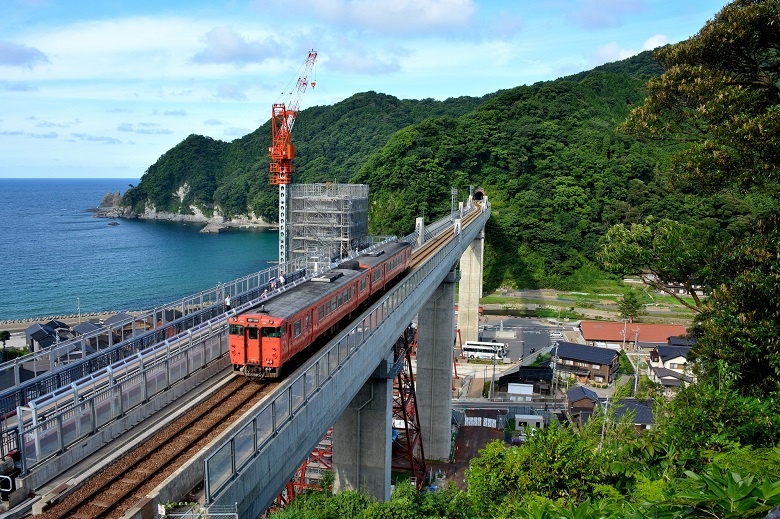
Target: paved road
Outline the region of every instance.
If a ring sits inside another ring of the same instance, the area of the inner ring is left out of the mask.
[[[487,321],[481,324],[481,340],[489,342],[494,341],[508,343],[508,356],[513,361],[527,358],[531,354],[544,348],[559,340],[563,340],[571,342],[583,342],[580,334],[576,327],[576,323],[564,323],[556,325],[544,320],[531,318],[505,317],[495,316],[487,316]],[[563,337],[554,337],[559,333]]]

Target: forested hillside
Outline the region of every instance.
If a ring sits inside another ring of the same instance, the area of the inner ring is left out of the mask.
[[[370,185],[370,231],[377,234],[406,234],[411,230],[416,216],[424,215],[428,222],[450,211],[451,187],[457,188],[463,201],[471,185],[484,187],[494,207],[487,233],[485,284],[489,290],[502,284],[524,288],[580,289],[582,275],[592,272],[597,240],[614,224],[640,222],[649,215],[673,219],[699,227],[727,227],[754,211],[747,201],[729,196],[706,200],[695,195],[669,192],[660,175],[676,146],[642,141],[615,129],[644,98],[647,78],[661,74],[649,51],[632,58],[560,79],[503,91],[480,98],[451,98],[443,102],[403,100],[373,92],[358,94],[338,104],[304,109],[299,116],[293,134],[297,149],[295,182],[352,182]],[[270,122],[231,144],[193,135],[161,157],[145,174],[139,186],[126,192],[124,203],[141,212],[148,200],[157,210],[188,213],[192,204],[208,214],[215,205],[227,217],[251,212],[273,222],[277,216],[277,190],[269,185],[267,148],[270,140]],[[174,195],[185,182],[189,188],[182,201]]]
[[[123,203],[141,214],[147,202],[160,211],[189,214],[193,204],[208,215],[217,205],[223,215],[233,216],[252,212],[268,221],[277,221],[277,188],[269,184],[269,160],[267,152],[271,137],[270,120],[253,132],[230,143],[193,134],[167,152],[145,172],[140,183],[125,194]],[[350,176],[356,173],[369,156],[381,148],[397,130],[431,117],[448,116],[457,117],[472,110],[482,102],[480,98],[462,97],[441,102],[432,100],[402,100],[372,91],[355,95],[335,105],[314,107],[302,111],[296,122],[293,141],[296,147],[296,182],[346,182]],[[185,182],[190,189],[181,201],[175,194]]]

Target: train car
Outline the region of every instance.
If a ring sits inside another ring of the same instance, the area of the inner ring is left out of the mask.
[[[229,323],[230,356],[234,369],[249,377],[280,378],[285,363],[306,349],[320,338],[331,335],[344,318],[348,318],[374,295],[382,291],[409,267],[411,259],[411,245],[403,242],[389,242],[372,252],[343,263],[338,267],[306,282],[285,291],[266,301],[259,308],[231,317]]]

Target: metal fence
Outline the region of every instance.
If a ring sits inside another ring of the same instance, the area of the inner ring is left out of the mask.
[[[301,373],[289,378],[269,397],[270,401],[254,414],[253,418],[205,459],[205,486],[206,504],[212,503],[229,482],[237,478],[253,459],[269,446],[269,442],[289,420],[305,406],[310,404],[310,398],[322,388],[342,365],[361,348],[376,330],[417,288],[420,283],[439,267],[458,245],[457,240],[452,240],[421,267],[414,271],[382,298],[364,318],[352,324],[342,334],[340,339],[318,354]],[[446,219],[438,228],[440,232],[452,228],[452,222]],[[407,240],[417,238],[408,235]]]
[[[145,316],[162,316],[174,306],[184,308],[192,306],[193,297],[200,301],[213,300],[207,308],[218,309],[217,315],[203,314],[204,322],[173,320],[164,328],[170,336],[162,337],[152,334],[133,336],[113,346],[111,350],[74,364],[84,370],[87,363],[96,370],[78,378],[63,368],[52,373],[32,391],[29,386],[21,388],[25,399],[14,407],[16,426],[3,431],[0,446],[10,452],[17,449],[21,452],[23,475],[48,459],[64,452],[75,444],[178,382],[227,353],[227,315],[220,304],[223,295],[230,294],[233,301],[233,314],[251,309],[264,300],[307,280],[314,274],[299,270],[288,277],[288,283],[264,295],[259,293],[280,270],[274,267],[149,312]],[[273,430],[284,422],[303,402],[375,328],[383,315],[407,296],[411,286],[408,280],[392,292],[393,298],[386,299],[380,308],[351,330],[353,337],[328,350],[316,363],[316,370],[309,369],[288,386],[286,392],[272,401],[272,411],[263,410],[265,419],[272,417]],[[249,435],[247,431],[237,441],[232,452],[231,462],[241,462],[249,448]],[[266,439],[267,422],[253,420],[252,443]],[[445,219],[438,229],[450,228],[451,223]],[[124,326],[133,326],[140,316],[136,316]],[[116,323],[109,331],[121,328],[121,323]],[[360,252],[369,251],[387,240]],[[43,387],[52,387],[50,391],[42,392]],[[428,261],[429,268],[436,262]]]

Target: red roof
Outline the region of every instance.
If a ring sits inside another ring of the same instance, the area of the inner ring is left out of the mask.
[[[625,338],[627,342],[636,340],[638,330],[638,342],[643,343],[667,343],[668,337],[686,335],[687,331],[684,325],[631,323],[617,322],[583,321],[580,325],[583,337],[587,341],[614,342],[622,342],[624,338],[623,333],[625,328]]]

